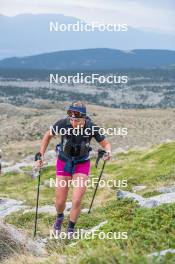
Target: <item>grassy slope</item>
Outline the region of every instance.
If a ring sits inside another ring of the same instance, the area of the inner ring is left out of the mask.
[[[115,188],[99,188],[91,215],[81,214],[77,224],[77,228],[90,228],[107,219],[108,223],[101,228],[104,232],[128,232],[128,240],[100,240],[96,238],[92,240],[82,240],[72,247],[68,245],[73,242],[66,241],[60,242],[51,240],[48,245],[51,256],[46,259],[43,259],[44,263],[56,263],[59,255],[66,255],[68,263],[125,263],[175,263],[175,256],[169,254],[160,261],[159,259],[148,260],[145,256],[155,251],[171,248],[175,248],[175,204],[168,205],[164,205],[151,209],[140,208],[134,203],[129,200],[117,200],[115,196],[116,192]],[[143,151],[131,151],[127,153],[118,155],[118,160],[110,162],[106,167],[103,179],[128,180],[128,187],[122,189],[129,190],[135,185],[144,184],[148,187],[139,193],[147,197],[154,194],[157,187],[168,185],[174,182],[175,176],[175,143],[168,143],[158,146],[153,146],[151,149]],[[6,174],[1,177],[2,186],[0,190],[1,196],[7,196],[18,199],[26,200],[27,205],[35,206],[36,191],[35,187],[37,182],[23,175]],[[24,229],[30,234],[32,233],[34,214],[28,213],[23,215],[19,212],[6,217],[6,221]],[[39,232],[41,236],[47,236],[55,218],[46,214],[39,214]],[[54,201],[54,189],[42,186],[40,204],[52,204]],[[42,176],[42,182],[47,179],[55,176],[54,167],[44,169]],[[88,207],[94,190],[90,187],[85,196],[83,203],[83,208]],[[99,173],[100,165],[98,171],[92,167],[92,177],[96,177]],[[67,218],[64,224],[66,228]],[[72,193],[70,192],[68,201]]]

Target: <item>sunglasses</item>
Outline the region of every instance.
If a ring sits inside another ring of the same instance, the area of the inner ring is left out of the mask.
[[[70,121],[73,121],[71,122],[75,121],[79,123],[82,121],[81,119],[77,118],[69,117]]]
[[[84,116],[81,112],[69,110],[68,109],[67,113],[69,117],[74,118],[75,121],[75,118],[83,118]]]

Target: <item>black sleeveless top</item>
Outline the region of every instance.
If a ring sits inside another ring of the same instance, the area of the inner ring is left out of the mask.
[[[65,118],[57,121],[51,128],[52,134],[53,135],[61,134],[61,143],[62,149],[67,157],[78,157],[80,158],[84,156],[89,152],[90,148],[90,142],[93,137],[94,137],[97,142],[100,142],[105,139],[105,136],[101,133],[100,132],[100,127],[93,123],[89,117],[86,117],[84,127],[79,130],[79,134],[77,130],[76,131],[75,129],[73,133],[73,128],[70,122],[70,121],[69,117]]]

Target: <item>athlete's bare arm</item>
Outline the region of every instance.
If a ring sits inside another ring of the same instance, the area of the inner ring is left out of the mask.
[[[43,165],[44,159],[44,155],[48,145],[50,141],[54,136],[55,135],[51,135],[50,130],[46,132],[42,139],[40,147],[40,151],[39,151],[41,154],[41,160],[37,160],[36,163],[36,164],[38,167],[42,167]]]
[[[55,136],[51,135],[50,130],[46,132],[41,142],[40,151],[41,155],[44,156],[44,154],[50,141],[50,140]]]

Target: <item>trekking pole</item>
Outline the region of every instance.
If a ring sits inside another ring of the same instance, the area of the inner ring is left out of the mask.
[[[89,214],[91,210],[95,196],[98,188],[99,183],[103,173],[106,162],[106,159],[103,164],[102,169],[100,173],[98,181],[94,192],[92,200],[90,206],[88,213]],[[101,159],[106,152],[103,150],[99,149],[98,151],[98,155],[95,166],[97,168],[99,160]]]
[[[39,168],[38,179],[37,194],[36,209],[35,214],[35,218],[34,233],[34,237],[35,239],[37,227],[38,213],[39,197],[40,185],[40,184],[41,168]],[[41,154],[39,153],[38,152],[35,156],[35,161],[41,160]]]

